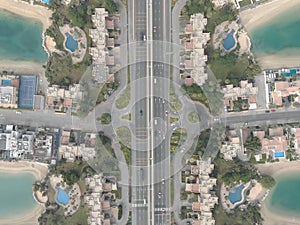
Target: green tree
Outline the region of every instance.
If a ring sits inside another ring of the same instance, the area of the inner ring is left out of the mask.
[[[264,188],[270,189],[275,186],[276,182],[274,178],[270,176],[266,175],[264,175],[262,176],[258,179],[259,184],[260,182],[261,184]]]

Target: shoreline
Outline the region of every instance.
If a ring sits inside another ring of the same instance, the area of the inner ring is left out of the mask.
[[[52,11],[47,8],[47,7],[39,5],[32,5],[23,1],[19,0],[0,0],[0,8],[11,12],[18,15],[39,20],[42,23],[43,27],[43,32],[51,25],[52,21],[51,22]]]
[[[47,28],[51,26],[52,22],[51,18],[53,12],[46,7],[45,6],[37,5],[33,5],[29,3],[19,0],[0,0],[0,8],[11,12],[20,16],[21,16],[37,20],[41,22],[42,24],[42,46],[48,55],[48,59],[50,57],[50,53],[45,45],[45,39],[46,37],[45,32]]]
[[[42,180],[47,175],[48,171],[48,166],[45,164],[40,163],[36,162],[22,161],[12,162],[4,161],[0,161],[0,172],[3,173],[9,174],[10,173],[16,174],[17,173],[28,173],[32,174],[35,178],[37,180]],[[9,219],[0,219],[0,224],[6,225],[29,225],[38,224],[38,219],[45,209],[45,205],[35,200],[37,199],[34,197],[35,201],[36,201],[37,205],[31,212],[20,215],[20,217]]]
[[[288,10],[293,8],[295,6],[300,4],[300,0],[284,0],[286,1],[278,0],[272,0],[272,1],[265,3],[262,4],[253,9],[251,8],[243,11],[239,13],[241,21],[244,27],[247,32],[253,31],[253,30],[270,21],[279,14],[283,13]]]
[[[300,161],[294,161],[290,162],[288,161],[284,161],[286,162],[281,162],[264,164],[258,165],[256,166],[262,175],[263,174],[269,175],[271,176],[277,181],[279,177],[285,174],[289,174],[297,172],[300,172]],[[267,198],[263,201],[261,209],[261,213],[263,218],[264,218],[264,225],[284,225],[288,224],[291,225],[300,225],[300,223],[299,219],[293,218],[289,215],[288,214],[284,215],[284,213],[280,214],[277,213],[279,212],[271,211],[268,207],[269,196],[267,196]]]
[[[0,71],[3,72],[1,71],[13,72],[17,74],[32,74],[39,73],[37,74],[44,73],[45,69],[42,66],[48,62],[42,63],[40,63],[32,61],[28,61],[20,60],[21,61],[15,60],[4,60],[0,59]]]
[[[243,11],[239,13],[241,22],[243,26],[247,33],[251,34],[252,31],[269,22],[275,17],[289,10],[294,8],[295,6],[300,5],[300,0],[284,0],[286,1],[278,0],[273,0],[262,4],[252,9],[248,9]],[[291,54],[288,49],[287,56],[282,56],[283,51],[272,55],[260,56],[257,55],[258,63],[262,69],[276,69],[286,67],[290,68],[293,67],[300,67],[300,54]]]

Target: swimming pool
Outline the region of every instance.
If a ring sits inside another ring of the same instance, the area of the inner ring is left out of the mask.
[[[242,199],[242,191],[244,188],[245,187],[244,184],[240,185],[239,187],[235,188],[234,192],[229,192],[229,196],[228,196],[231,203],[234,204],[237,202],[240,202]]]
[[[2,80],[1,84],[2,82],[2,86],[11,86],[11,80]]]
[[[274,158],[285,158],[285,152],[274,152]]]
[[[288,72],[284,73],[286,77],[289,77],[293,75],[294,74],[295,74],[299,73],[299,69],[291,69],[290,72]]]
[[[73,37],[73,36],[68,33],[66,33],[67,39],[65,44],[66,48],[70,50],[72,52],[74,52],[78,46],[78,41],[76,41]]]
[[[44,3],[49,4],[50,0],[40,0]]]
[[[70,197],[63,189],[59,188],[56,189],[58,190],[57,197],[57,201],[62,204],[65,205],[67,205],[70,199]]]
[[[224,49],[228,51],[232,49],[235,45],[235,42],[236,44],[233,34],[234,36],[235,31],[233,28],[230,33],[227,35],[225,39],[223,39],[223,47],[226,48]]]

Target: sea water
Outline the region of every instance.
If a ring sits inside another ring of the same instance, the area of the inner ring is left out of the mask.
[[[291,55],[300,56],[300,9],[300,5],[299,5],[280,14],[276,16],[269,21],[252,30],[249,34],[252,42],[252,47],[255,53],[259,56],[275,55],[280,56],[289,56]]]
[[[295,174],[291,173],[289,174],[283,174],[276,179],[276,185],[270,194],[267,205],[270,211],[272,211],[276,213],[277,214],[284,214],[291,217],[300,217],[299,213],[300,211],[300,175],[295,173]]]
[[[37,206],[37,204],[33,197],[32,185],[35,181],[35,177],[29,173],[0,173],[0,219],[6,219],[18,217],[31,211]]]
[[[0,9],[0,60],[17,60],[32,61],[40,63],[46,62],[48,56],[44,49],[42,45],[42,24],[40,21],[33,19],[24,17],[17,15],[5,10]]]

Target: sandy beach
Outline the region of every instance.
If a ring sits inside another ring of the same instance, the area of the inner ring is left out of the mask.
[[[271,20],[275,16],[285,11],[294,7],[295,6],[300,4],[300,0],[274,0],[260,5],[255,8],[245,10],[240,13],[240,17],[241,21],[245,28],[248,32],[258,27]]]
[[[35,162],[30,162],[24,161],[14,162],[0,161],[0,172],[11,173],[22,173],[27,172],[33,174],[37,180],[41,180],[42,179],[47,175],[48,171],[48,167],[44,164],[39,163]],[[0,224],[3,225],[31,225],[38,224],[38,217],[42,214],[45,209],[45,206],[41,204],[38,204],[35,209],[31,212],[27,214],[20,217],[16,217],[13,219],[6,220],[0,219]]]
[[[53,12],[46,7],[38,5],[32,5],[23,1],[9,0],[0,0],[0,8],[4,9],[19,15],[26,17],[37,19],[41,21],[43,25],[43,29],[44,31],[50,26],[52,22],[50,18]]]
[[[285,173],[300,172],[300,161],[295,161],[291,162],[281,162],[277,163],[265,164],[257,165],[257,167],[261,173],[262,174],[270,175],[276,179],[280,175]],[[266,201],[262,204],[261,211],[262,215],[265,221],[264,224],[267,225],[287,225],[285,224],[294,225],[300,225],[300,223],[299,219],[295,218],[288,217],[284,217],[275,213],[270,211],[267,207],[267,203],[265,202],[268,200],[264,200]]]
[[[45,69],[42,66],[42,64],[36,62],[28,61],[22,61],[4,60],[0,60],[0,72],[4,71],[17,73],[18,74],[30,74],[43,73]]]
[[[294,7],[295,6],[300,4],[300,0],[275,0],[268,2],[258,6],[256,8],[250,9],[245,10],[240,13],[240,18],[243,25],[246,31],[250,33],[256,28],[272,20],[272,18]],[[260,66],[264,69],[272,68],[273,69],[285,67],[291,67],[300,66],[300,55],[294,55],[288,54],[283,56],[275,55],[267,56],[258,58]]]

